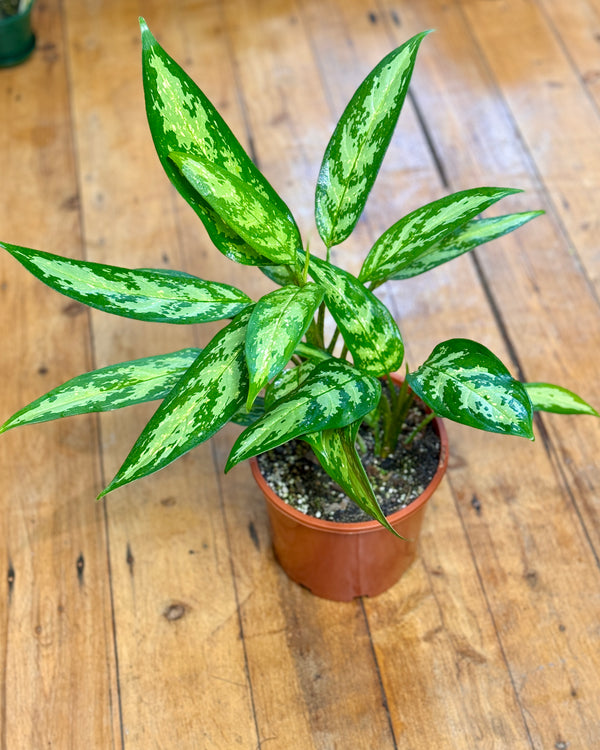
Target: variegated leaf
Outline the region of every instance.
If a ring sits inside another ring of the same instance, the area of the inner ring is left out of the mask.
[[[273,381],[266,386],[264,399],[265,409],[269,409],[276,401],[285,397],[300,387],[316,366],[315,362],[308,360],[303,362],[299,365],[282,371]]]
[[[367,375],[363,375],[350,365],[340,360],[331,359],[319,364],[300,387],[289,395],[277,401],[258,421],[241,433],[233,447],[226,466],[227,471],[242,460],[266,451],[309,432],[342,427],[355,421],[374,408],[380,396],[381,388],[379,381]]]
[[[424,364],[417,370],[406,376],[412,390],[438,415],[469,426],[492,432],[521,436],[533,439],[532,419],[533,413],[531,402],[523,384],[513,378],[502,362],[485,346],[467,339],[452,339],[437,345]]]
[[[173,353],[143,358],[108,366],[73,378],[45,394],[14,414],[0,429],[0,433],[17,426],[38,423],[64,417],[86,413],[112,410],[165,397],[201,353],[200,349],[188,348]]]
[[[231,419],[232,422],[241,426],[248,427],[262,417],[265,411],[265,402],[262,397],[258,397],[254,402],[250,411],[247,411],[245,407],[241,408]]]
[[[600,414],[589,404],[576,394],[569,390],[560,386],[544,383],[524,383],[525,388],[531,400],[534,411],[542,411],[563,414],[585,414],[598,417]]]
[[[158,271],[129,269],[68,258],[40,251],[7,244],[0,244],[5,249],[37,278],[60,293],[94,308],[107,312],[138,320],[184,324],[206,322],[232,317],[252,303],[249,297],[239,290],[226,284],[202,280],[186,274],[171,274],[162,270]]]
[[[398,535],[387,520],[374,493],[373,489],[356,450],[355,443],[361,420],[342,428],[304,435],[301,439],[305,441],[310,445],[324,470],[359,507],[393,533]]]
[[[308,283],[301,287],[293,286],[286,286],[262,297],[256,304],[249,321],[246,336],[246,361],[250,378],[247,406],[250,407],[261,389],[287,365],[298,343],[304,334],[323,298],[323,290],[316,284]]]
[[[317,183],[315,211],[317,227],[320,235],[327,247],[338,244],[349,236],[360,217],[390,141],[408,89],[419,45],[428,31],[417,35],[389,54],[372,70],[356,91],[341,117],[326,148]]]
[[[233,174],[262,194],[269,202],[278,206],[283,213],[289,214],[289,209],[253,163],[216,109],[194,82],[160,46],[149,30],[144,20],[141,18],[143,78],[147,117],[154,144],[164,170],[178,191],[200,217],[216,247],[231,259],[244,264],[261,265],[270,263],[249,246],[211,207],[191,186],[168,157],[169,153],[179,151],[202,157]]]
[[[361,282],[370,281],[383,282],[422,257],[434,245],[465,224],[494,203],[506,196],[521,191],[504,188],[489,188],[483,187],[458,192],[423,206],[410,213],[392,226],[376,241],[365,260],[359,276]]]
[[[407,261],[406,265],[396,266],[396,272],[389,278],[396,280],[406,279],[419,275],[472,250],[478,246],[509,233],[536,217],[544,213],[543,211],[530,211],[483,219],[475,219],[469,222],[438,242],[430,246],[422,253]]]
[[[248,409],[262,388],[287,365],[298,343],[304,334],[323,298],[323,290],[315,283],[308,283],[302,287],[286,286],[264,296],[256,303],[249,321],[246,338],[246,358],[250,379],[250,383],[247,403]]]
[[[213,435],[237,413],[245,402],[248,384],[248,377],[244,357],[244,342],[250,310],[245,310],[215,336],[167,396],[143,430],[125,461],[112,481],[100,496],[104,495],[116,488],[161,469]]]
[[[168,155],[186,179],[211,206],[225,222],[237,232],[247,244],[272,263],[281,264],[294,264],[296,251],[302,244],[298,230],[291,217],[252,186],[227,170],[203,158],[182,153],[175,152]]]
[[[350,273],[313,256],[310,261],[309,272],[312,278],[324,288],[326,305],[337,324],[348,348],[352,354],[355,365],[363,371],[376,376],[380,376],[397,370],[402,363],[404,351],[403,341],[399,330],[389,311],[381,301]]]

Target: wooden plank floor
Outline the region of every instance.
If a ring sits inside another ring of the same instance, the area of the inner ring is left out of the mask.
[[[322,601],[288,581],[273,559],[262,501],[245,465],[221,476],[235,430],[229,428],[170,467],[95,504],[94,497],[116,470],[152,410],[152,406],[14,430],[0,437],[0,568],[4,574],[0,618],[0,750],[127,748],[131,750],[221,748],[462,750],[467,748],[589,750],[600,746],[600,422],[590,418],[543,416],[533,444],[448,425],[452,457],[448,474],[427,512],[419,559],[398,585],[380,597],[344,604]],[[451,191],[484,184],[522,187],[527,191],[506,201],[506,210],[545,209],[547,215],[476,253],[414,280],[381,289],[400,323],[414,364],[445,337],[472,336],[498,352],[522,378],[562,383],[600,406],[600,3],[596,0],[193,0],[174,4],[156,0],[40,0],[33,12],[39,47],[26,65],[0,71],[0,240],[97,261],[136,267],[171,267],[238,285],[256,297],[269,287],[261,273],[226,262],[211,246],[199,222],[162,175],[144,119],[137,16],[143,14],[159,40],[205,90],[294,212],[304,235],[318,248],[312,215],[314,182],[329,134],[351,93],[376,60],[420,29],[435,28],[422,46],[409,99],[379,180],[354,237],[334,252],[340,264],[356,269],[374,238],[407,211]],[[41,393],[86,369],[206,342],[216,328],[156,326],[92,312],[43,287],[6,254],[0,257],[0,421]]]

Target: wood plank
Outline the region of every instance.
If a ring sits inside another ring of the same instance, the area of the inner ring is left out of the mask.
[[[0,556],[4,570],[3,615],[0,619],[0,746],[5,749],[23,747],[115,747],[121,744],[104,518],[102,509],[93,499],[100,483],[95,420],[83,418],[16,430],[2,436],[0,447]],[[37,6],[33,18],[39,46],[27,64],[0,72],[0,171],[3,180],[0,219],[3,240],[79,256],[81,251],[77,185],[72,152],[72,130],[60,8],[54,3]],[[90,366],[88,319],[82,308],[41,285],[4,252],[0,258],[0,334],[3,343],[0,361],[1,421],[33,398]]]
[[[528,365],[525,373],[531,380],[544,379],[562,383],[584,394],[593,402],[598,402],[594,365],[588,353],[597,350],[599,339],[598,327],[590,323],[597,320],[597,304],[570,246],[565,244],[559,218],[558,225],[553,206],[550,215],[507,239],[506,252],[501,243],[495,243],[481,253],[480,257],[495,298],[513,337],[527,355]],[[444,13],[446,33],[439,35],[439,58],[460,60],[462,66],[456,85],[444,79],[431,56],[423,56],[424,74],[417,69],[418,99],[427,116],[433,137],[443,153],[447,172],[457,188],[465,185],[464,170],[473,183],[488,181],[493,174],[496,183],[522,186],[537,192],[523,196],[522,208],[545,204],[545,185],[526,176],[525,169],[532,159],[513,137],[515,123],[501,103],[499,94],[480,93],[493,90],[494,84],[476,50],[468,57],[465,45],[460,50],[450,40],[470,36],[459,14]],[[552,417],[544,420],[556,442],[557,470],[567,476],[586,521],[586,533],[590,534],[596,549],[600,546],[598,505],[591,489],[598,481],[594,456],[598,430],[592,421]],[[402,17],[416,28],[436,19],[435,10],[430,10],[429,16],[420,18],[405,12]],[[499,165],[495,172],[489,158],[491,153]],[[464,127],[458,127],[459,114],[464,115]],[[466,154],[462,164],[458,154]],[[560,316],[553,314],[560,308]]]
[[[491,664],[476,671],[476,677],[465,677],[465,693],[469,681],[474,695],[483,693],[493,706],[495,699],[501,703],[505,701],[506,711],[511,717],[516,714],[516,720],[507,721],[508,726],[494,729],[494,718],[503,712],[500,708],[496,713],[489,710],[485,711],[478,700],[465,701],[462,693],[460,700],[453,700],[454,676],[451,683],[444,687],[443,683],[433,684],[425,678],[414,683],[413,701],[418,701],[425,691],[429,700],[435,704],[435,712],[450,723],[464,726],[465,731],[472,725],[473,711],[477,714],[481,724],[492,731],[505,732],[504,736],[527,747],[527,741],[523,726],[514,702],[514,695],[511,704],[510,687],[510,680],[499,648],[496,642],[492,624],[489,620],[485,602],[479,592],[479,602],[473,593],[469,601],[469,606],[476,609],[479,603],[479,612],[482,622],[477,624],[477,630],[460,627],[457,621],[456,630],[461,636],[454,633],[454,640],[449,637],[439,639],[440,646],[436,645],[435,651],[427,644],[423,650],[423,655],[419,654],[416,658],[418,675],[436,675],[439,680],[439,675],[434,666],[443,654],[447,664],[454,664],[464,658],[465,644],[472,642],[481,637],[482,629],[486,634],[485,649],[489,654]],[[411,662],[415,657],[414,645],[411,639],[404,640],[402,630],[394,631],[394,639],[389,641],[390,647],[385,653],[385,665],[389,659],[392,664],[388,673],[397,675],[395,681],[387,685],[387,698],[395,724],[396,736],[401,735],[404,741],[408,743],[418,742],[420,747],[433,747],[443,737],[447,724],[443,721],[424,730],[420,715],[412,716],[406,711],[407,691],[410,697],[410,689],[402,678],[405,671],[397,669],[398,659],[393,658],[394,653],[404,654],[409,653]],[[428,593],[414,598],[429,598],[430,607],[426,632],[440,632],[439,612],[434,605],[434,599],[431,593],[431,586],[424,571],[422,570],[415,586],[417,591],[425,589]],[[270,91],[265,90],[265,101],[256,102],[255,118],[261,117],[270,100],[274,99]],[[378,621],[380,641],[384,640],[383,634],[389,634],[391,623],[395,621],[391,615],[387,621],[383,618]],[[331,20],[332,7],[320,3],[318,16],[322,19],[324,14]],[[352,48],[364,50],[366,41],[364,36],[352,39]],[[326,88],[340,95],[339,89],[330,79],[326,83]],[[327,38],[331,40],[332,28],[337,29],[338,23],[323,25],[328,31]],[[241,19],[240,24],[244,29],[249,29],[248,33],[256,32],[251,28],[246,19]],[[282,49],[288,48],[280,30],[278,36]],[[315,121],[320,113],[316,113],[310,125],[312,134],[316,126]],[[270,49],[270,43],[266,40],[259,44],[261,49]],[[341,44],[332,43],[329,49],[343,49]],[[315,26],[310,26],[310,31],[314,46]],[[298,126],[305,132],[306,126],[301,118]],[[394,182],[394,195],[398,192],[399,181]],[[295,204],[307,197],[300,194],[295,200]],[[256,149],[259,143],[268,139],[255,138]],[[326,143],[327,135],[325,130],[322,140],[322,144]],[[427,703],[427,710],[432,711],[431,703]],[[320,69],[325,70],[325,65],[321,60]],[[314,93],[316,87],[307,82]],[[507,684],[509,689],[509,696],[505,697]],[[290,69],[291,63],[287,61],[286,70]],[[423,609],[419,609],[419,617],[423,616]],[[316,159],[320,158],[320,150],[317,150]],[[301,109],[303,119],[308,115]],[[423,680],[429,689],[424,691]],[[278,164],[282,162],[283,156],[277,159]],[[294,94],[287,92],[285,96],[290,97]],[[346,28],[356,28],[349,23]],[[377,55],[377,60],[382,55],[381,50]],[[340,64],[336,70],[344,70]],[[408,596],[408,601],[413,601],[413,597]],[[390,701],[391,694],[396,700]],[[460,591],[456,596],[460,601]],[[461,644],[463,649],[462,656],[460,652]],[[351,90],[344,93],[349,96]],[[458,525],[461,524],[454,515]],[[424,153],[422,145],[420,152]],[[412,605],[407,605],[410,611]],[[475,707],[479,705],[479,712]],[[249,115],[252,119],[252,110]],[[371,612],[371,603],[368,610]],[[501,674],[503,679],[498,680]]]
[[[109,528],[124,737],[127,748],[168,747],[255,747],[256,735],[228,547],[215,479],[210,446],[204,445],[161,473],[123,489],[106,499]],[[137,3],[94,4],[68,3],[68,35],[73,74],[72,85],[85,216],[85,239],[90,259],[136,267],[188,268],[178,240],[173,192],[153,150],[143,108]],[[93,316],[94,343],[99,364],[176,349],[196,343],[191,326],[155,326],[99,314]],[[102,438],[106,482],[114,473],[154,408],[150,407],[102,416]],[[178,39],[183,16],[148,4],[144,11],[161,38],[172,43]]]
[[[535,747],[567,741],[587,746],[598,741],[598,726],[593,707],[597,701],[597,649],[593,644],[599,602],[577,591],[580,573],[587,576],[589,590],[597,590],[597,569],[588,534],[598,532],[595,518],[587,518],[583,527],[579,516],[584,503],[573,509],[572,499],[581,489],[574,481],[565,486],[558,472],[553,480],[543,452],[533,446],[503,445],[497,454],[488,437],[452,430],[454,448],[461,460],[452,475],[452,484],[518,694]],[[512,172],[515,164],[524,172],[529,162],[504,127],[511,119],[501,115],[502,102],[487,78],[476,49],[469,47],[469,31],[460,12],[434,2],[401,8],[402,36],[431,25],[437,26],[442,49],[424,50],[416,81],[417,98],[431,127],[451,185],[463,186],[464,175],[457,154],[468,153],[467,172],[490,152],[502,157],[501,173]],[[579,361],[579,333],[583,325],[561,328],[563,312],[569,323],[576,323],[572,308],[560,306],[573,297],[582,305],[581,320],[587,320],[589,336],[597,337],[597,331],[588,327],[595,319],[595,308],[584,281],[577,273],[558,232],[549,221],[530,225],[521,241],[516,234],[481,255],[480,261],[503,317],[512,347],[527,374],[545,367],[542,376],[559,382],[577,369],[564,365],[567,354],[555,359],[553,349],[568,343],[570,356]],[[452,270],[452,290],[446,294],[448,305],[454,296],[453,320],[444,319],[441,325],[459,335],[485,332],[483,340],[501,355],[503,348],[498,334],[480,320],[472,301],[476,277],[465,264],[457,262]],[[477,122],[496,122],[484,140],[474,137],[469,116],[469,107],[478,111]],[[593,467],[582,452],[576,468],[584,485]],[[534,249],[543,246],[545,262],[554,251],[561,258],[544,271]],[[597,442],[598,427],[583,420],[576,427]],[[533,335],[544,328],[552,331],[555,340]],[[453,126],[459,115],[466,115],[463,132]],[[426,330],[436,329],[436,317],[429,312]],[[424,329],[421,320],[406,320],[407,326]],[[542,290],[551,297],[551,306],[540,302]],[[535,476],[545,477],[542,488],[535,485]],[[574,655],[583,647],[586,663]],[[588,493],[587,504],[594,507],[593,491]],[[533,278],[532,265],[541,273]]]
[[[598,349],[600,333],[597,325],[598,303],[571,248],[564,239],[552,205],[549,215],[479,253],[480,263],[517,351],[527,353],[519,359],[525,375],[531,380],[544,379],[565,384],[595,403],[600,399],[595,383],[595,367],[588,354]],[[479,183],[491,179],[485,173],[486,163],[477,171],[477,166],[492,151],[503,164],[494,179],[497,183],[530,186],[529,194],[514,202],[522,207],[545,206],[545,172],[541,173],[544,184],[530,178],[518,182],[531,158],[516,140],[510,141],[513,125],[498,96],[473,97],[470,104],[467,91],[480,92],[486,84],[493,91],[494,84],[474,48],[469,59],[464,43],[460,49],[451,40],[468,37],[469,32],[459,12],[452,16],[445,14],[447,29],[438,56],[423,54],[423,72],[417,71],[418,97],[440,149],[450,157],[445,159],[447,173],[457,186],[465,185],[460,162],[452,158],[455,153],[472,154],[467,170],[470,178]],[[594,487],[598,480],[594,451],[599,436],[594,420],[545,418],[557,447],[558,470],[571,478],[571,486],[596,549],[600,549],[600,517],[594,494],[584,487]],[[448,90],[435,62],[439,57],[464,60],[455,105],[448,96],[442,99],[442,92]],[[496,123],[486,136],[476,122]],[[459,112],[465,114],[465,128],[455,127]],[[412,21],[415,27],[434,18],[430,17]],[[578,468],[574,469],[574,450],[579,454]]]
[[[322,748],[352,745],[383,748],[393,747],[388,718],[384,707],[369,637],[360,608],[356,603],[343,606],[319,600],[291,583],[273,561],[262,498],[249,476],[249,466],[238,467],[220,482],[239,596],[243,632],[260,740],[278,747]],[[251,143],[260,167],[291,206],[304,230],[312,219],[312,195],[300,195],[296,186],[306,184],[307,163],[301,157],[306,150],[323,148],[305,127],[311,112],[321,101],[320,84],[296,13],[287,1],[261,4],[237,3],[204,3],[202,22],[187,22],[184,45],[216,57],[214,27],[222,28],[232,52],[233,71],[221,63],[218,79],[206,77],[205,67],[198,52],[190,62],[190,71],[215,102],[226,102],[222,113],[246,146]],[[213,251],[213,266],[219,274],[256,297],[268,287],[257,271],[227,264]],[[233,427],[213,440],[220,472],[233,441]],[[191,251],[197,241],[197,220],[181,215],[181,234]],[[227,93],[237,84],[242,111],[237,111]],[[353,644],[353,669],[346,670],[348,642]],[[295,115],[303,111],[304,121]],[[215,18],[214,25],[205,20]]]
[[[445,744],[450,726],[457,746],[471,747],[474,736],[486,737],[502,746],[529,747],[529,740],[485,597],[478,581],[467,539],[447,488],[437,492],[425,522],[419,564],[399,585],[385,596],[365,603],[371,631],[380,659],[387,698],[397,739],[402,747],[437,747]],[[438,180],[414,111],[408,103],[380,176],[385,189],[375,191],[369,202],[366,221],[372,228],[370,240],[407,211],[407,202],[423,203],[435,197],[432,187]],[[389,49],[389,37],[377,15],[344,3],[320,3],[318,11],[314,6],[308,20],[314,45],[324,59],[334,57],[330,50],[353,50],[354,61],[346,66],[355,69],[360,65],[366,73]],[[332,60],[320,66],[327,77],[326,86],[344,100],[348,100],[359,81],[345,83],[339,73],[344,67],[341,61]],[[341,28],[351,41],[349,45],[331,44],[330,26],[324,29],[320,21],[324,6],[327,13],[335,15],[334,29]],[[439,720],[434,723],[426,719],[433,709]],[[391,284],[390,301],[399,296]],[[448,551],[445,539],[453,539],[452,551]]]
[[[537,5],[519,0],[512,0],[502,6],[479,2],[465,4],[464,11],[487,63],[499,86],[539,172],[543,174],[544,185],[554,209],[564,226],[598,292],[600,288],[600,264],[597,252],[597,238],[600,232],[600,220],[597,215],[598,197],[600,193],[600,120],[597,107],[586,95],[580,79]],[[599,57],[597,52],[593,60],[598,61]]]
[[[600,52],[598,42],[600,35],[600,6],[593,0],[577,0],[567,3],[556,0],[542,0],[541,7],[545,14],[548,23],[561,45],[566,56],[571,62],[597,106],[600,106]]]

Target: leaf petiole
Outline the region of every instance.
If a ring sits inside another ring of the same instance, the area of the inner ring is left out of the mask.
[[[404,446],[409,446],[418,434],[435,418],[435,412],[430,412],[411,433],[404,441]]]
[[[332,353],[338,340],[340,335],[340,331],[337,325],[331,340],[326,350],[330,353]]]

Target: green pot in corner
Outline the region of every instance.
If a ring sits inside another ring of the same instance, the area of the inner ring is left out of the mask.
[[[8,16],[0,16],[0,67],[6,67],[19,64],[29,56],[35,47],[35,36],[31,27],[31,11],[33,3],[31,1],[24,10]]]

